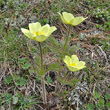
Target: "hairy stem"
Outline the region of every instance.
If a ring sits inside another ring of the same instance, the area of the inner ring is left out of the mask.
[[[71,25],[69,25],[68,29],[68,33],[66,39],[63,49],[63,54],[65,52],[66,46],[68,42],[71,30]]]
[[[40,51],[41,59],[41,71],[43,71],[43,55],[41,43],[39,42]]]
[[[47,100],[46,91],[45,84],[44,77],[42,77],[42,86],[43,92],[42,97],[43,95],[43,102],[45,106],[47,104]]]
[[[46,91],[45,84],[44,75],[41,80],[42,88],[42,92],[43,102],[45,106],[47,104],[47,100]],[[43,71],[43,53],[41,43],[39,42],[40,51],[41,59],[41,74]]]

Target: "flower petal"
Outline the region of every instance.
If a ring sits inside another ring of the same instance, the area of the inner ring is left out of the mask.
[[[81,61],[80,60],[77,64],[77,67],[79,70],[85,68],[86,66],[85,67],[85,62]]]
[[[70,22],[73,18],[74,20],[74,17],[71,13],[63,12],[62,14],[65,21],[69,24],[70,24]]]
[[[62,21],[66,24],[68,24],[68,23],[63,17],[60,13],[58,13],[60,16]]]
[[[67,66],[70,65],[71,61],[70,63],[71,59],[69,56],[65,56],[64,62],[65,62]]]
[[[41,29],[41,24],[38,22],[34,23],[30,23],[29,25],[29,28],[30,32],[33,32],[31,33],[35,32],[39,32]]]
[[[41,42],[45,41],[48,37],[43,35],[39,35],[41,36],[36,36],[32,39],[35,40],[37,40],[35,41]]]
[[[35,34],[32,34],[29,30],[22,28],[21,27],[21,31],[25,34],[23,35],[26,35],[28,38],[33,39],[34,35]]]
[[[85,20],[86,19],[88,18],[79,17],[75,17],[77,18],[74,18],[74,20],[71,20],[71,24],[74,26],[75,26],[79,24]]]
[[[43,35],[47,35],[48,31],[50,27],[47,23],[46,25],[42,26],[41,29],[41,31],[45,34]]]
[[[69,70],[73,72],[78,71],[78,69],[71,66],[67,66]]]
[[[58,29],[54,26],[53,26],[49,28],[48,32],[48,36],[50,36],[52,32],[53,32]]]
[[[77,56],[76,55],[72,55],[71,58],[71,64],[74,63],[79,62],[79,60]]]

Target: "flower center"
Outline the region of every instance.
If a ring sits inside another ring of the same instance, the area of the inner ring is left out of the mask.
[[[70,64],[70,66],[76,67],[78,66],[74,63]]]
[[[42,31],[38,32],[34,32],[35,35],[38,36],[43,35],[45,33]]]

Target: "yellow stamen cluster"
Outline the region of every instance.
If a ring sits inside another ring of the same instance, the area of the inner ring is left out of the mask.
[[[74,63],[70,64],[70,66],[76,67],[78,66]]]
[[[45,33],[42,31],[40,32],[35,32],[33,33],[37,36],[43,35]]]

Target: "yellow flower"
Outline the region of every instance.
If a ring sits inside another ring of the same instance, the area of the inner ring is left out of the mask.
[[[38,22],[34,23],[30,23],[29,26],[29,30],[22,28],[21,29],[22,32],[29,38],[36,41],[41,42],[45,41],[51,34],[53,32],[57,29],[56,28],[55,26],[50,27],[49,24],[47,24],[43,26],[40,26],[42,25]]]
[[[61,16],[60,12],[59,14],[62,20],[65,24],[71,24],[69,25],[75,26],[79,24],[85,20],[86,19],[88,18],[80,17],[74,17],[71,13],[63,12]]]
[[[86,67],[85,64],[85,62],[81,61],[79,61],[78,57],[75,55],[70,56],[72,57],[66,56],[65,57],[64,62],[65,62],[69,70],[73,72],[78,71]]]

